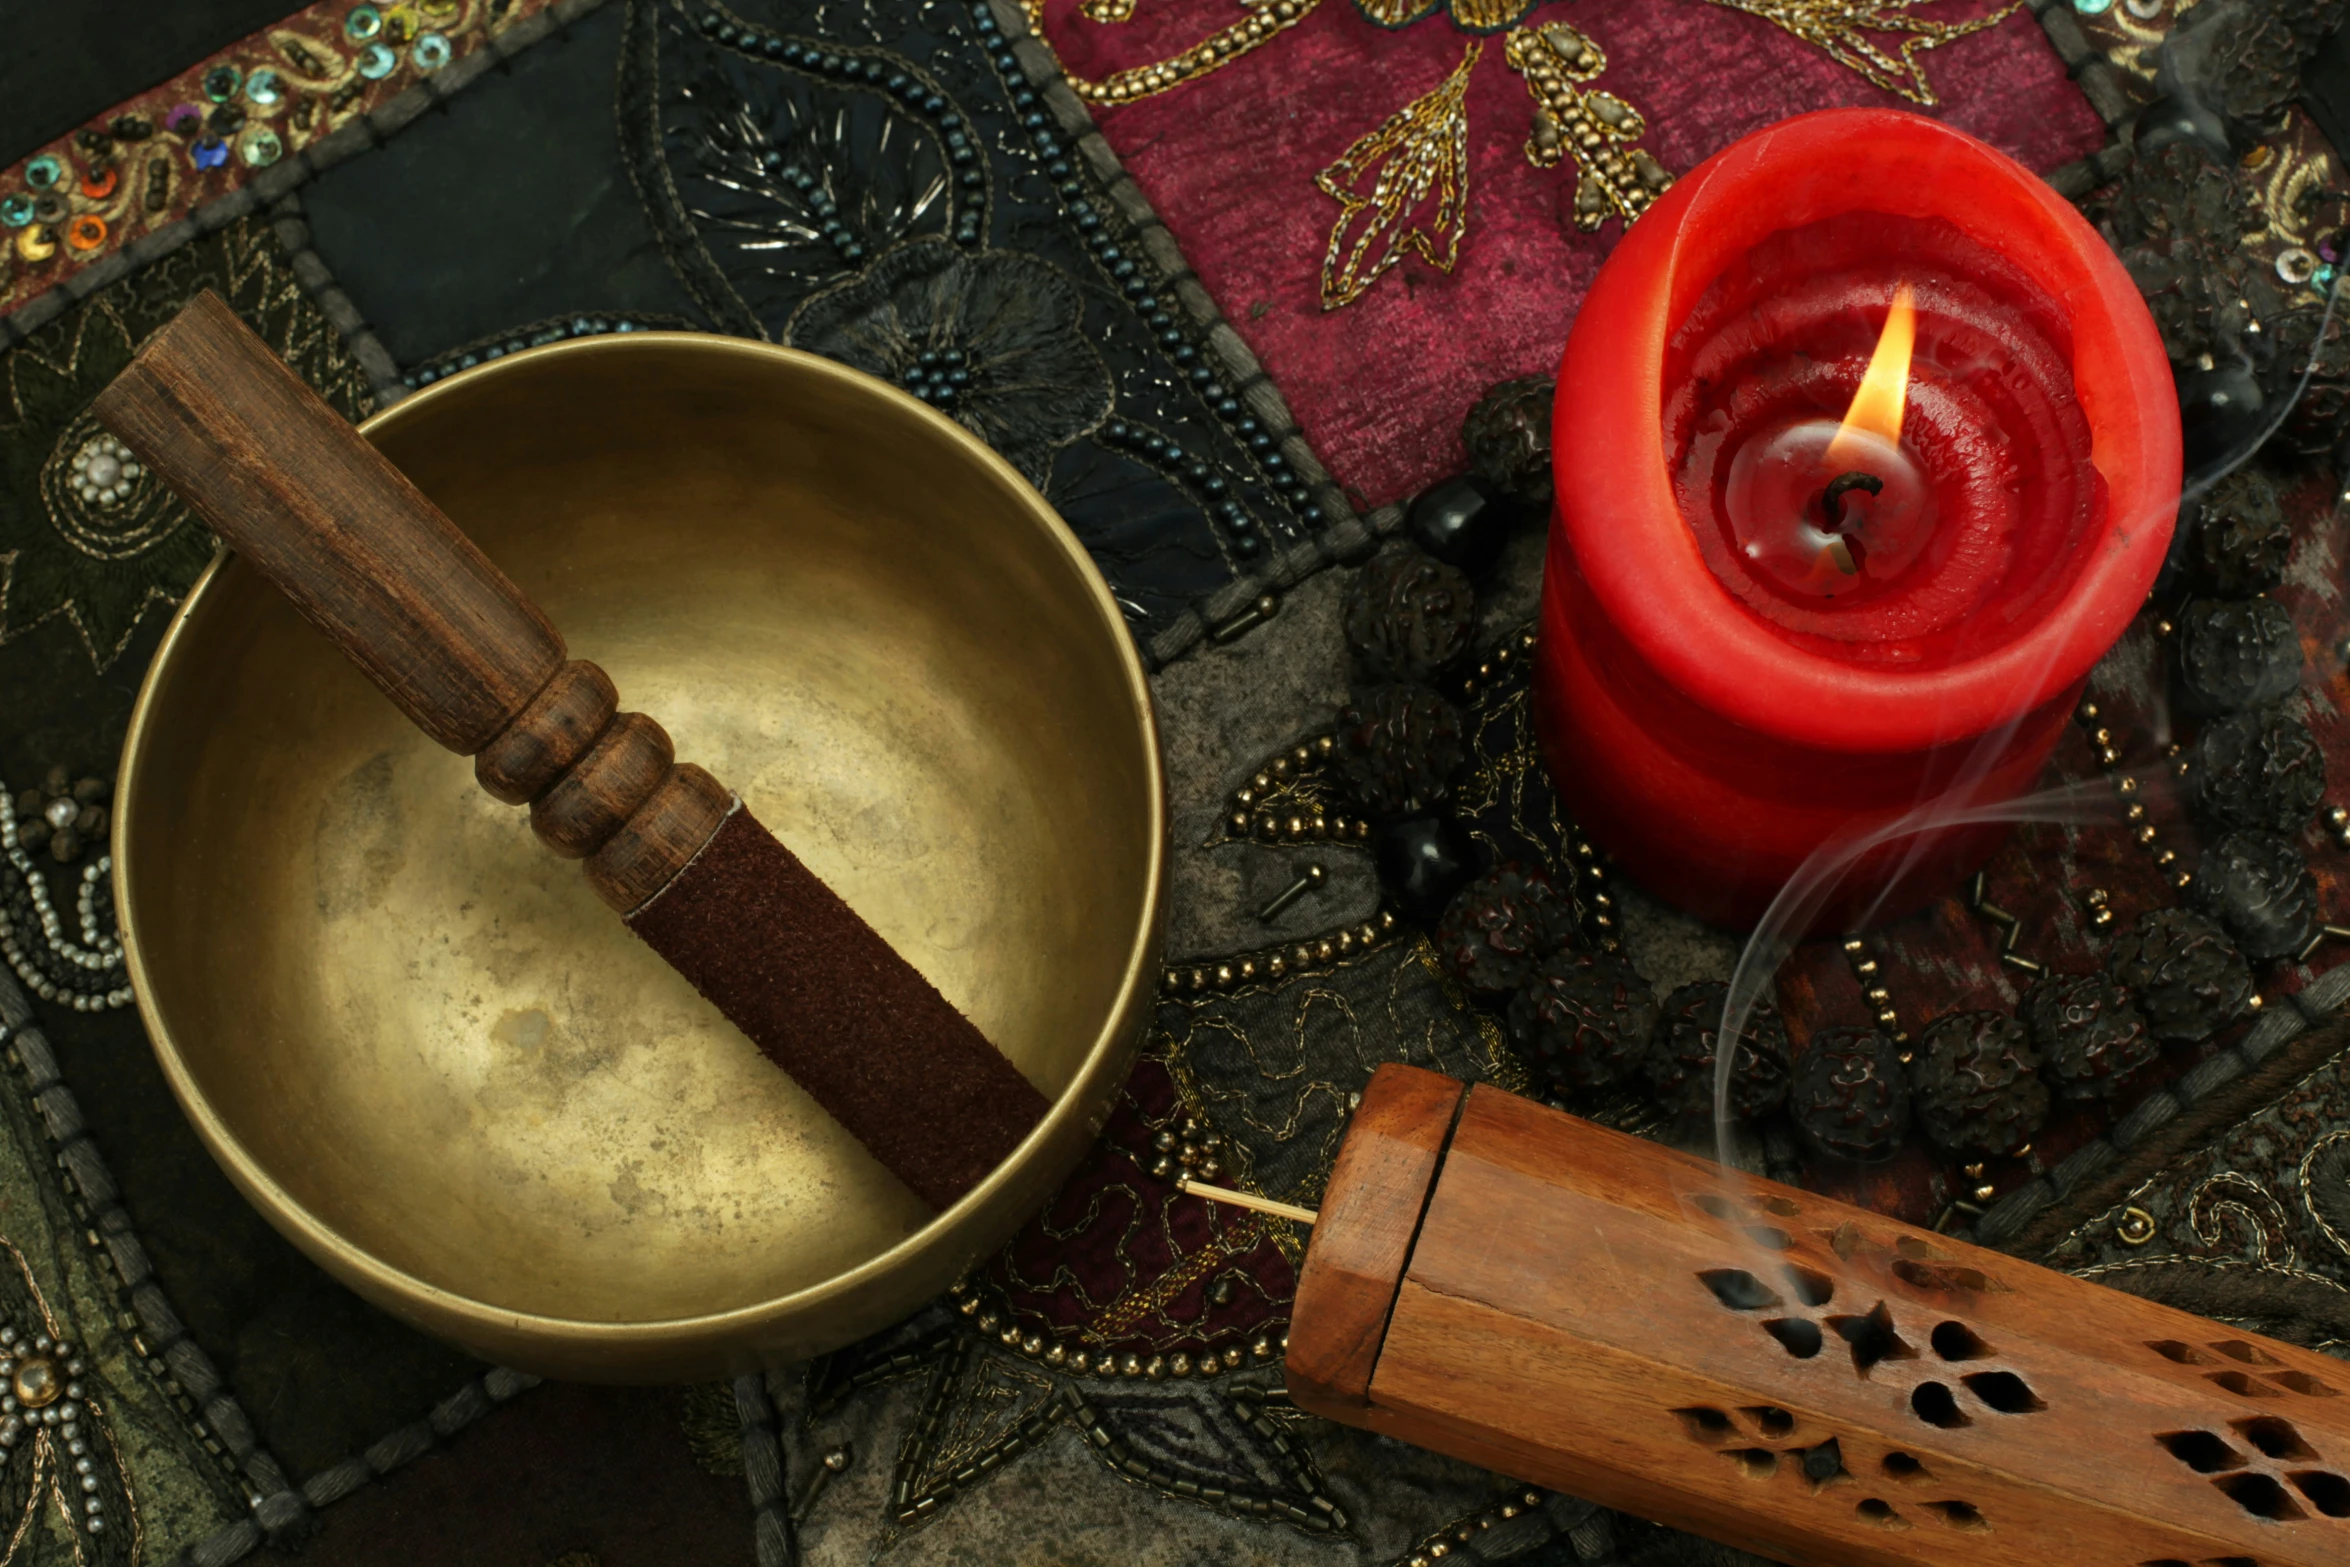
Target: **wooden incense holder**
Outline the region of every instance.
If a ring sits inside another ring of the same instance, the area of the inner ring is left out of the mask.
[[[1375,1073],[1340,1150],[1300,1276],[1287,1352],[1287,1387],[1300,1407],[1805,1567],[1965,1567],[2032,1560],[2076,1567],[2340,1567],[2350,1546],[2350,1365],[1625,1136],[1503,1092],[1392,1064]]]
[[[581,860],[595,893],[918,1195],[943,1210],[996,1169],[1044,1117],[1048,1101],[948,1001],[771,835],[703,767],[676,762],[669,734],[649,715],[620,711],[614,682],[594,663],[571,660],[554,626],[456,526],[208,291],[153,337],[94,403],[94,412],[418,726],[447,749],[474,757],[476,780],[499,801],[528,807],[534,833],[557,854]]]

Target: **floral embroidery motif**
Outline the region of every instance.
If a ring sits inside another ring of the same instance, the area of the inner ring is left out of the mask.
[[[0,643],[58,614],[71,621],[100,672],[121,655],[150,606],[175,602],[210,560],[216,546],[210,534],[166,487],[121,454],[87,411],[91,399],[129,362],[137,342],[202,289],[216,289],[343,412],[354,415],[364,406],[361,375],[333,332],[294,281],[264,223],[246,220],[159,263],[150,284],[128,297],[113,291],[47,327],[0,361]]]
[[[1540,0],[1354,0],[1358,11],[1373,24],[1392,29],[1409,25],[1443,10],[1461,30],[1480,34],[1496,32],[1515,24],[1538,4]]]
[[[1056,266],[1016,251],[969,254],[935,242],[906,246],[887,255],[856,280],[808,300],[795,317],[786,340],[907,388],[972,430],[1042,488],[1057,450],[1098,426],[1110,411],[1112,387],[1099,355],[1078,331],[1083,308],[1073,284]]]
[[[549,8],[553,0],[417,0],[396,6],[319,0],[130,99],[0,171],[0,314],[10,313],[75,273],[245,185],[268,168],[351,123],[491,41],[492,35]]]
[[[1341,203],[1322,267],[1321,300],[1324,310],[1336,310],[1358,299],[1409,250],[1448,274],[1455,264],[1465,228],[1469,196],[1466,91],[1483,44],[1471,42],[1459,66],[1437,89],[1406,105],[1315,177],[1318,188]],[[1372,183],[1367,195],[1359,189],[1367,175]]]
[[[0,1560],[69,1561],[80,1567],[113,1567],[139,1558],[139,1525],[128,1479],[98,1394],[97,1373],[55,1319],[16,1246],[0,1238],[0,1415],[0,1530],[7,1539]]]
[[[1914,17],[1908,13],[1925,0],[1707,0],[1712,4],[1757,16],[1827,53],[1833,61],[1861,75],[1874,85],[1927,108],[1940,105],[1919,54],[1994,26],[2021,9],[2020,1],[1969,21],[1946,22]],[[1873,32],[1900,36],[1898,47],[1890,50],[1867,36]]]
[[[1575,198],[1575,225],[1580,232],[1595,232],[1611,214],[1632,222],[1674,179],[1669,171],[1637,142],[1647,131],[1644,116],[1617,95],[1584,87],[1607,69],[1606,55],[1587,35],[1560,22],[1511,32],[1504,48],[1509,65],[1520,73],[1536,106],[1524,155],[1537,168],[1550,168],[1570,154],[1581,171]]]

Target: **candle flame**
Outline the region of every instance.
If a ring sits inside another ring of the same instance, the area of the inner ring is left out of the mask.
[[[1907,383],[1915,336],[1915,316],[1911,286],[1904,282],[1896,289],[1885,325],[1870,362],[1843,421],[1825,454],[1831,468],[1865,463],[1870,455],[1869,443],[1856,437],[1865,433],[1888,443],[1898,443],[1905,411]]]

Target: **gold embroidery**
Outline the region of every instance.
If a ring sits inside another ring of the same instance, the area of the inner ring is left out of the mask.
[[[1383,27],[1399,28],[1429,16],[1440,9],[1442,0],[1357,0],[1358,8],[1366,18]]]
[[[1064,80],[1082,101],[1114,105],[1136,101],[1207,75],[1258,48],[1311,14],[1320,0],[1243,0],[1250,14],[1169,59],[1146,66],[1127,68],[1095,81],[1064,70]],[[1044,0],[1022,0],[1031,35],[1050,46],[1044,23]],[[1099,0],[1102,16],[1087,8],[1084,13],[1094,20],[1117,21],[1132,13],[1132,0]],[[1109,14],[1122,5],[1124,14]]]
[[[1924,0],[1708,0],[1713,4],[1762,18],[1803,41],[1823,50],[1830,58],[1880,87],[1927,108],[1940,105],[1918,54],[1993,26],[2022,9],[2019,2],[1977,19],[1955,23],[1916,18],[1907,13]],[[1892,53],[1865,35],[1872,33],[1907,35]]]
[[[1438,88],[1401,109],[1316,176],[1316,186],[1342,204],[1323,262],[1321,292],[1323,309],[1333,311],[1359,298],[1410,249],[1447,274],[1456,262],[1467,213],[1468,189],[1466,89],[1483,44],[1471,41],[1460,65]],[[1358,194],[1357,187],[1366,175],[1373,176],[1369,195]],[[1419,215],[1433,195],[1434,211]]]
[[[1105,25],[1122,23],[1131,19],[1135,9],[1135,0],[1081,0],[1079,10],[1088,20]]]
[[[1644,116],[1615,94],[1583,87],[1606,70],[1606,55],[1587,35],[1561,22],[1512,30],[1506,40],[1505,57],[1521,75],[1536,107],[1524,155],[1537,168],[1551,168],[1571,154],[1580,171],[1575,200],[1575,226],[1584,233],[1595,231],[1611,214],[1632,222],[1674,178],[1647,150],[1634,145],[1646,131]]]
[[[1087,1341],[1098,1344],[1121,1340],[1147,1317],[1161,1311],[1187,1288],[1255,1249],[1265,1237],[1265,1225],[1252,1213],[1230,1225],[1200,1249],[1189,1254],[1147,1288],[1126,1294],[1080,1329]]]

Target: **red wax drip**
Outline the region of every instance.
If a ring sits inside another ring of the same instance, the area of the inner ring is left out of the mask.
[[[1849,213],[1772,237],[1713,283],[1671,342],[1663,365],[1665,444],[1679,502],[1710,568],[1750,611],[1797,645],[1863,664],[1933,668],[1979,656],[2035,622],[2081,570],[2080,543],[2102,525],[2103,496],[2089,461],[2090,431],[2072,394],[2070,328],[2057,304],[2008,264],[1943,221]],[[1926,476],[1935,504],[1934,530],[1921,556],[1889,582],[1863,576],[1831,601],[1792,592],[1744,560],[1729,527],[1728,476],[1737,453],[1799,419],[1841,419],[1868,365],[1896,286],[1911,284],[1918,318],[1901,445]]]

